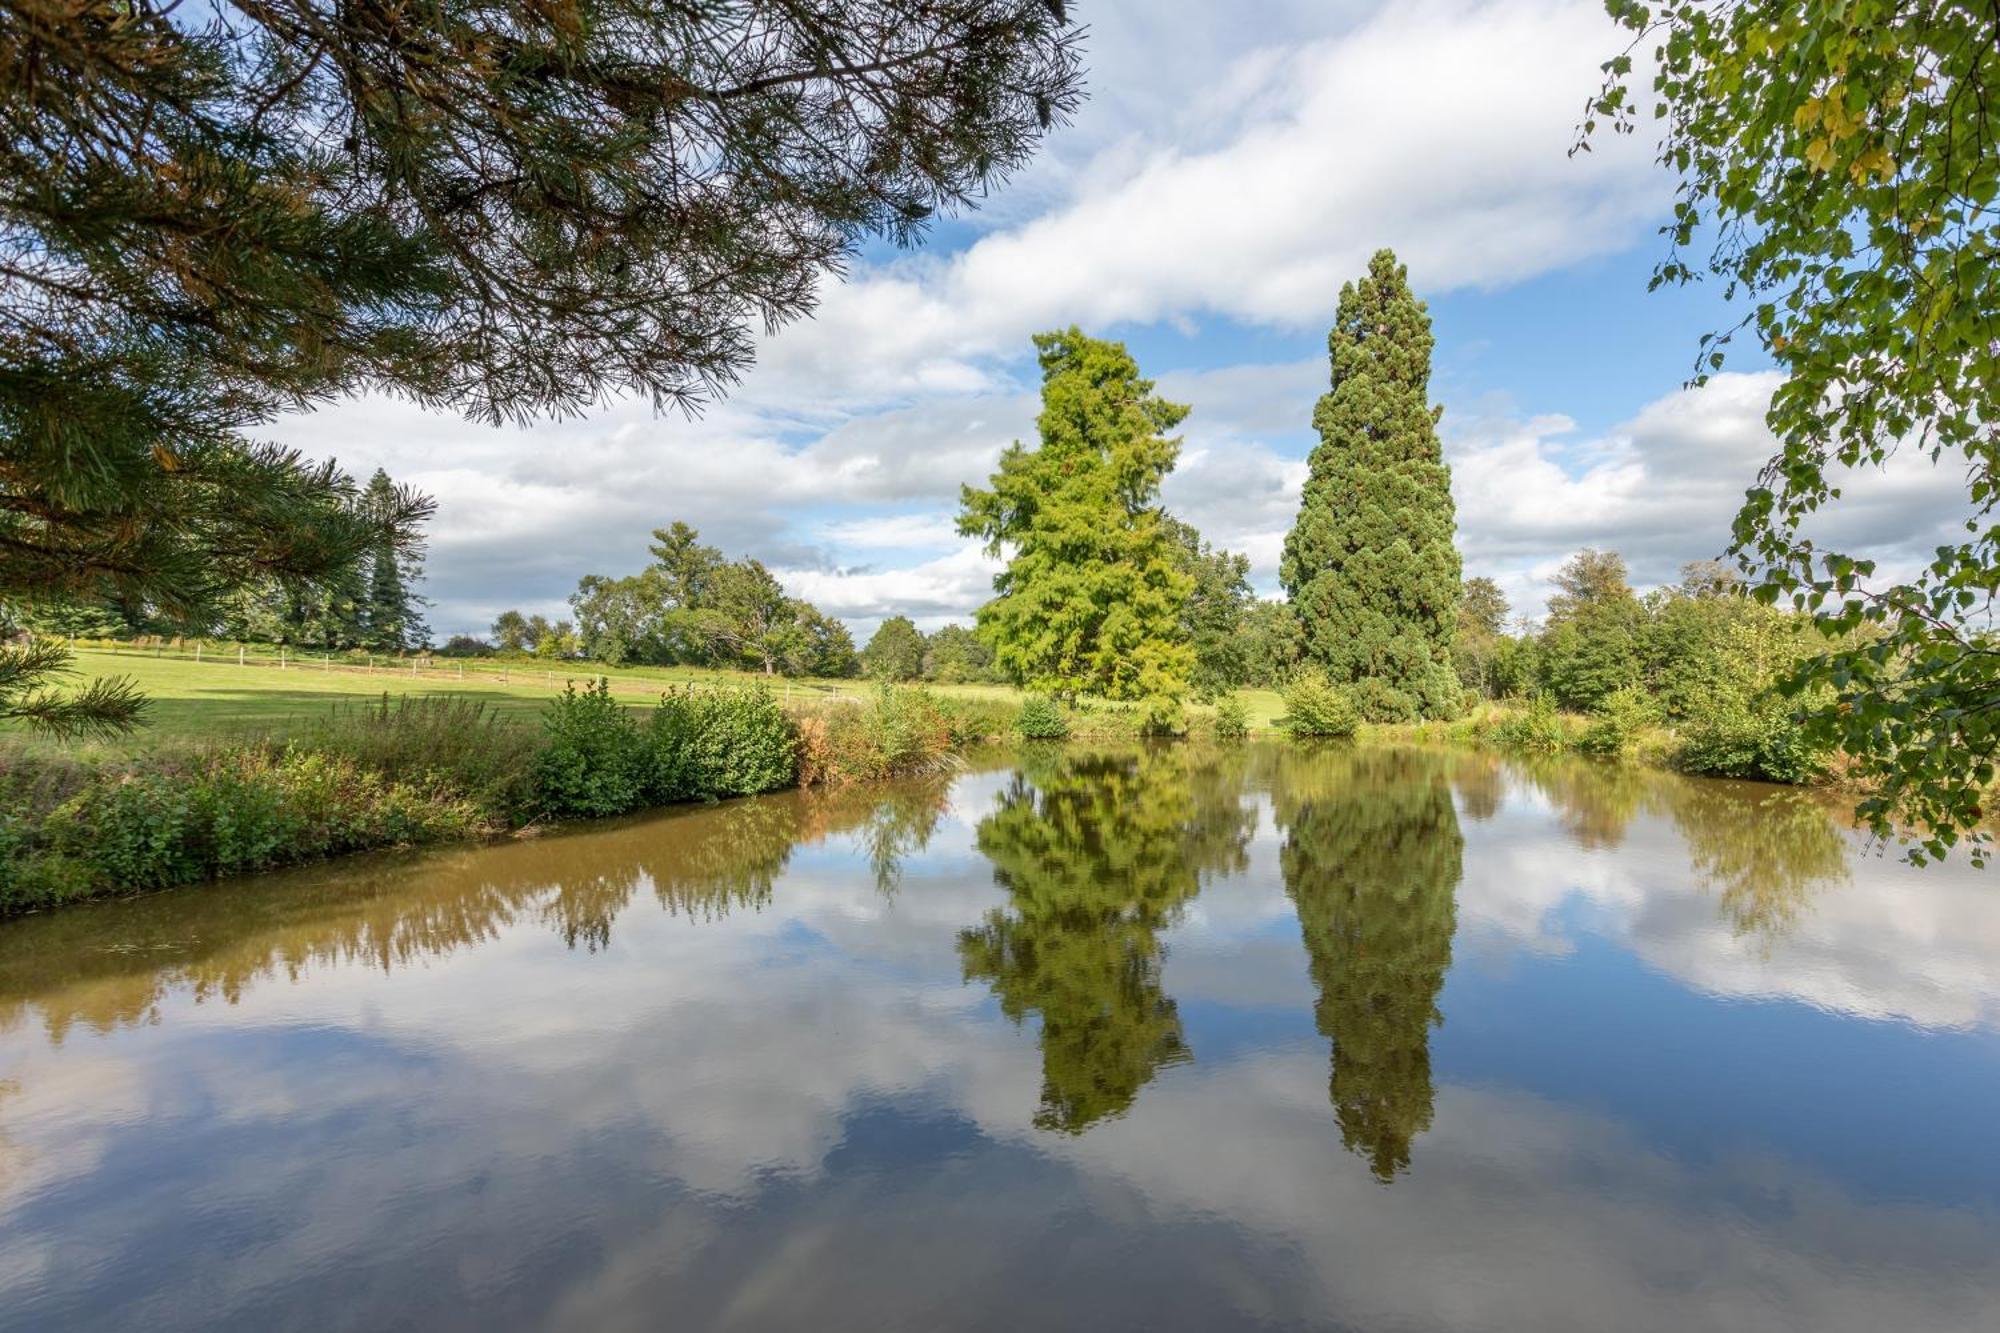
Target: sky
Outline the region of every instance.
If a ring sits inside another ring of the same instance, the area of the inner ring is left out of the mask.
[[[1714,286],[1647,293],[1675,183],[1654,164],[1650,127],[1572,157],[1567,151],[1603,61],[1626,45],[1597,0],[1263,0],[1083,0],[1089,100],[982,208],[942,222],[919,250],[872,246],[822,291],[818,314],[767,337],[742,384],[694,418],[624,401],[577,420],[493,428],[384,398],[351,399],[275,423],[267,434],[364,475],[377,466],[437,498],[425,586],[434,634],[482,633],[501,609],[559,615],[581,575],[637,572],[652,529],[685,519],[731,556],[757,556],[794,592],[849,622],[862,643],[884,616],[908,613],[924,629],[970,620],[998,566],[952,528],[961,485],[983,483],[1010,440],[1033,440],[1037,380],[1030,335],[1069,325],[1125,341],[1165,396],[1193,407],[1164,502],[1216,544],[1248,554],[1259,594],[1277,596],[1277,562],[1306,471],[1313,401],[1328,388],[1326,336],[1342,288],[1381,246],[1394,248],[1435,321],[1433,393],[1453,483],[1465,572],[1497,579],[1522,617],[1540,614],[1554,569],[1584,545],[1620,550],[1640,588],[1673,581],[1682,563],[1722,553],[1738,500],[1774,447],[1762,419],[1776,374],[1747,347],[1703,388],[1687,389],[1701,333],[1736,321]],[[1906,457],[1853,485],[1825,535],[1898,569],[1945,539],[1964,490],[1951,472]]]

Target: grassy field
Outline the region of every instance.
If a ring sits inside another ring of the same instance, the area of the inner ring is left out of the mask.
[[[171,650],[78,648],[76,681],[97,676],[129,676],[152,701],[150,725],[128,739],[91,744],[99,753],[140,753],[155,745],[198,739],[280,734],[337,706],[379,699],[383,695],[456,695],[481,699],[499,713],[532,716],[570,680],[582,683],[604,674],[615,694],[635,707],[649,707],[660,691],[672,685],[746,683],[765,679],[754,674],[680,668],[606,669],[592,663],[494,663],[440,659],[415,666],[383,659],[371,667],[361,659],[288,658],[281,668],[275,656],[246,654],[240,666],[233,648],[207,651],[199,662]],[[779,697],[799,701],[861,696],[873,688],[868,680],[779,680],[768,682]],[[1244,691],[1253,727],[1267,728],[1283,708],[1272,691]],[[1002,685],[948,685],[931,687],[941,694],[1015,702],[1021,692]],[[50,744],[0,726],[0,742],[31,747]]]

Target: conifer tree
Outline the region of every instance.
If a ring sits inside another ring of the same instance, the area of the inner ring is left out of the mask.
[[[959,531],[986,539],[989,554],[1011,553],[1008,566],[995,580],[996,597],[977,612],[978,633],[993,646],[999,668],[1030,689],[1069,696],[1087,692],[1115,699],[1180,699],[1195,667],[1181,612],[1193,588],[1159,504],[1160,484],[1177,459],[1180,441],[1166,436],[1189,409],[1158,397],[1123,344],[1088,338],[1074,328],[1035,336],[1044,381],[1039,448],[1008,447],[987,491],[964,487]]]
[[[1363,714],[1378,722],[1452,716],[1461,704],[1451,653],[1460,593],[1461,563],[1454,544],[1455,510],[1435,428],[1441,410],[1428,404],[1428,384],[1433,338],[1426,306],[1411,294],[1403,267],[1386,248],[1372,257],[1368,277],[1343,287],[1329,343],[1333,386],[1315,407],[1313,421],[1322,441],[1313,452],[1298,519],[1285,544],[1280,576],[1299,623],[1302,657],[1323,667],[1335,681],[1350,683]]]

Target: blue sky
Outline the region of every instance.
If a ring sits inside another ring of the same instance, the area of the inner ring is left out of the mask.
[[[1274,595],[1277,557],[1303,478],[1313,400],[1326,388],[1325,337],[1341,288],[1381,245],[1395,248],[1435,317],[1434,385],[1468,573],[1497,577],[1522,616],[1538,615],[1554,568],[1585,544],[1621,550],[1641,586],[1670,581],[1683,562],[1720,553],[1739,497],[1773,447],[1761,421],[1775,378],[1748,346],[1708,388],[1685,391],[1700,333],[1732,321],[1714,288],[1646,292],[1672,190],[1642,134],[1571,159],[1566,150],[1601,61],[1623,45],[1597,0],[1266,0],[1247,11],[1197,0],[1085,0],[1090,100],[1027,169],[973,213],[946,221],[918,251],[869,246],[844,281],[824,284],[819,314],[763,341],[757,366],[731,396],[692,420],[621,402],[583,419],[496,430],[381,399],[355,400],[279,422],[271,434],[362,472],[379,466],[438,497],[428,581],[436,632],[481,631],[505,607],[556,614],[582,574],[636,571],[651,529],[684,518],[730,553],[759,556],[794,590],[868,634],[884,615],[907,612],[927,628],[969,616],[988,591],[994,566],[950,530],[960,484],[981,482],[1008,440],[1033,437],[1033,331],[1072,324],[1125,340],[1165,392],[1193,407],[1166,503],[1217,543],[1249,554],[1260,591]],[[1954,512],[1955,477],[1906,464],[1851,494],[1829,536],[1894,568],[1930,546]]]

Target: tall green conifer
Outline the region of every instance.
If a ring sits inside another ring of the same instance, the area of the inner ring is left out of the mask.
[[[1300,514],[1284,548],[1280,576],[1298,620],[1303,658],[1322,665],[1336,681],[1351,683],[1363,714],[1380,722],[1451,716],[1461,707],[1451,654],[1460,593],[1461,566],[1455,546],[1455,510],[1435,428],[1440,411],[1427,401],[1433,339],[1426,307],[1408,288],[1406,271],[1386,248],[1372,258],[1368,277],[1343,287],[1329,343],[1333,385],[1313,412],[1321,442],[1311,456]]]
[[[994,579],[997,596],[976,615],[980,635],[993,646],[998,666],[1028,688],[1063,695],[1090,693],[1116,699],[1183,696],[1195,664],[1181,614],[1193,588],[1158,502],[1161,481],[1176,463],[1180,441],[1165,435],[1187,415],[1187,407],[1161,399],[1122,344],[1089,338],[1073,327],[1034,338],[1044,379],[1039,448],[1010,445],[987,491],[964,487],[959,531],[986,539],[990,554],[1012,552],[1007,569]]]

